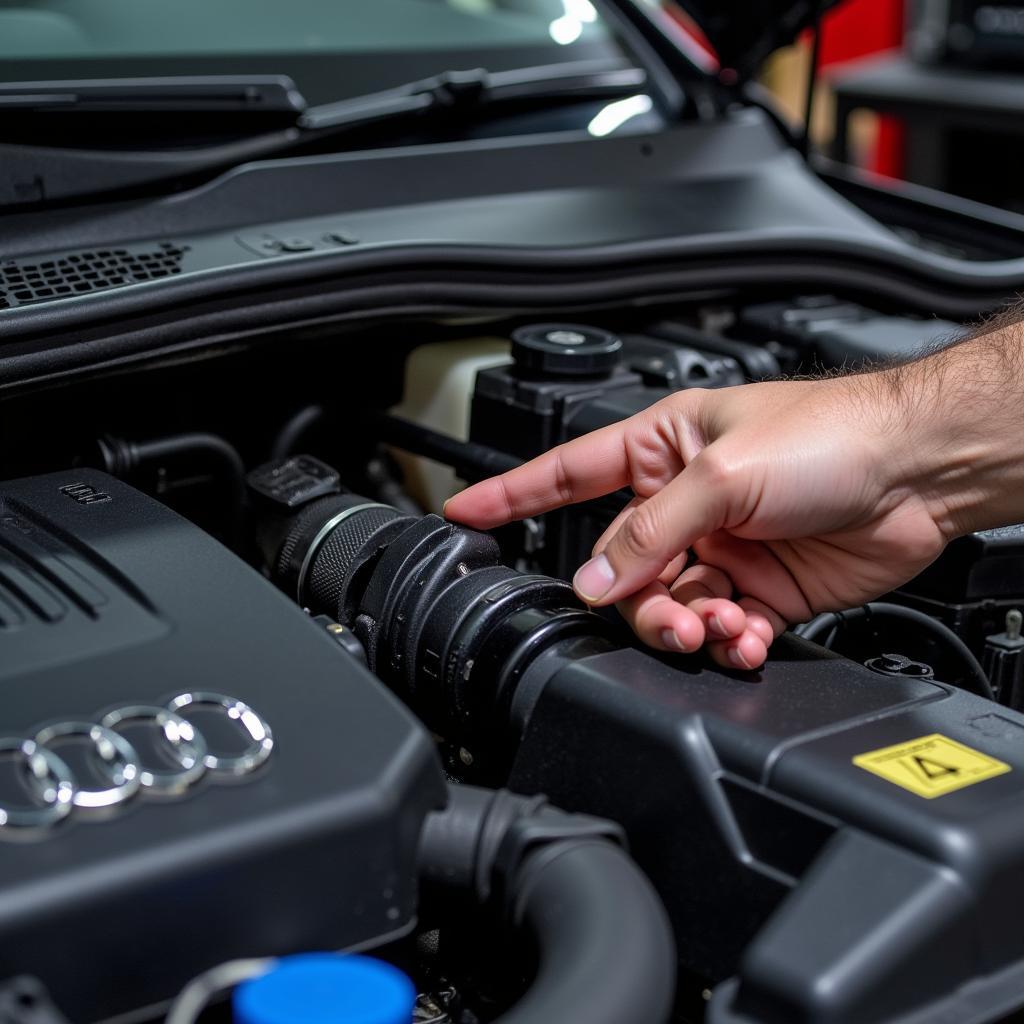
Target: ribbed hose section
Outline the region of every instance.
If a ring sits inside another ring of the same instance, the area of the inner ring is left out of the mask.
[[[291,524],[278,553],[274,568],[275,576],[280,579],[287,579],[295,574],[305,555],[309,544],[321,526],[340,510],[348,507],[346,495],[330,495],[319,499],[302,508]]]
[[[403,516],[397,509],[372,502],[359,495],[345,493],[327,495],[303,507],[289,522],[284,537],[280,542],[274,562],[274,580],[298,602],[321,613],[335,614],[354,559],[366,542],[384,525]]]
[[[383,506],[368,506],[352,513],[338,523],[322,540],[305,577],[305,591],[312,607],[336,608],[345,592],[351,567],[356,556],[379,529],[402,515],[395,508]]]

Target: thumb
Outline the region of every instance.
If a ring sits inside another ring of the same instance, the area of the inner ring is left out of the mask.
[[[573,585],[578,595],[590,605],[613,604],[658,578],[672,560],[698,540],[724,526],[730,502],[726,475],[710,465],[711,461],[703,452],[658,493],[647,500],[621,521],[618,529],[607,542],[602,552],[583,565],[574,576]]]

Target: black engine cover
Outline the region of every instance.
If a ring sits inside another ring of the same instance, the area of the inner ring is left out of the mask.
[[[0,823],[0,972],[40,977],[64,1012],[77,1021],[96,1020],[165,1000],[196,973],[229,958],[358,945],[407,931],[415,919],[415,846],[424,814],[444,801],[444,780],[429,736],[371,675],[346,654],[296,606],[217,542],[161,505],[102,473],[77,471],[0,484],[0,736],[32,738],[45,723],[96,722],[113,706],[162,704],[182,692],[213,691],[246,702],[272,727],[274,746],[265,764],[226,785],[209,772],[181,794],[156,800],[143,791],[105,812],[75,806],[66,818],[26,842],[4,841],[18,830]],[[231,722],[192,716],[213,745],[215,726],[223,726],[218,753],[230,754]],[[0,768],[5,784],[19,776],[9,752]],[[75,766],[74,750],[55,741],[48,746]],[[2,802],[16,803],[7,784]],[[19,804],[28,804],[23,781]]]

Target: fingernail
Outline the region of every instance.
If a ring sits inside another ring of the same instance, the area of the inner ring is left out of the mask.
[[[574,589],[583,600],[592,603],[601,599],[609,592],[615,582],[615,573],[608,559],[604,554],[600,554],[584,564],[577,572],[573,580]]]
[[[751,669],[751,666],[738,647],[733,647],[728,649],[728,655],[729,659],[736,667],[747,670]]]
[[[687,652],[687,647],[681,641],[676,633],[673,629],[664,629],[661,634],[662,643],[671,650],[682,652]]]
[[[450,498],[445,500],[442,506],[442,517],[446,517],[446,510],[448,505],[452,499]]]
[[[718,615],[713,615],[709,617],[709,623],[713,630],[721,636],[727,636],[727,631]]]

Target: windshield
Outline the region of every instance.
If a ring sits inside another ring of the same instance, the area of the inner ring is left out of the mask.
[[[284,74],[291,76],[310,104],[379,90],[455,67],[486,67],[492,71],[623,55],[589,0],[247,0],[0,0],[0,75],[5,82],[197,74],[209,75]]]

